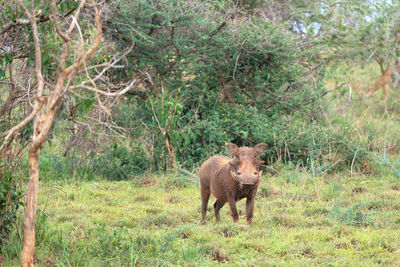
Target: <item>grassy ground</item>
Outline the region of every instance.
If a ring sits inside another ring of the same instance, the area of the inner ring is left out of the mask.
[[[221,211],[222,223],[216,223],[211,207],[214,199],[210,199],[206,225],[200,226],[200,197],[198,186],[175,179],[173,174],[161,178],[157,177],[158,183],[152,184],[157,179],[147,178],[144,183],[96,181],[51,183],[41,184],[39,199],[40,214],[38,218],[37,257],[42,266],[214,266],[220,264],[239,266],[310,266],[314,265],[337,266],[347,266],[400,265],[400,182],[399,178],[362,176],[352,177],[332,176],[314,177],[294,171],[286,171],[278,176],[264,176],[257,196],[254,223],[250,226],[245,223],[245,201],[238,202],[238,206],[241,216],[238,224],[233,223],[226,205]],[[15,232],[9,246],[2,248],[3,266],[18,265],[15,254],[21,247]]]

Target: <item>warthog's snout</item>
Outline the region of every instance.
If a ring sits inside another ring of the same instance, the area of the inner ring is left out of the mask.
[[[242,172],[236,172],[237,180],[241,185],[252,186],[257,185],[261,176],[262,172],[263,171],[258,172],[259,171],[252,171]],[[254,167],[253,165],[252,167]]]
[[[241,182],[242,185],[247,186],[253,186],[257,184],[259,182],[257,181],[258,182],[254,182],[248,183],[250,182],[242,183]]]
[[[249,186],[253,185],[253,186],[257,184],[259,181],[259,177],[257,176],[253,177],[247,177],[244,179],[240,179],[239,177],[238,181],[243,185],[247,185]]]

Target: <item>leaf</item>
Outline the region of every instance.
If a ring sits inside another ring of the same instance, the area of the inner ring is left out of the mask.
[[[2,69],[0,69],[0,79],[4,77],[5,75],[5,71]]]
[[[6,64],[10,64],[11,63],[13,59],[11,55],[7,53],[5,53],[4,56],[6,63]]]
[[[2,18],[5,20],[7,20],[7,15],[6,11],[3,11],[2,14]]]

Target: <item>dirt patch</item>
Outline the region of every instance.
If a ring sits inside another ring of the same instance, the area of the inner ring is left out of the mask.
[[[395,191],[400,191],[400,185],[399,184],[395,184],[390,188]]]
[[[218,249],[215,249],[213,255],[213,260],[215,261],[222,262],[226,262],[230,261],[230,258],[223,253]]]
[[[398,154],[400,150],[400,146],[397,144],[392,144],[391,142],[387,142],[386,144],[386,148],[387,152],[391,155]]]
[[[367,210],[380,210],[382,207],[382,205],[378,203],[374,202],[369,203],[366,207],[369,209]]]
[[[382,244],[381,247],[391,253],[395,251],[397,249],[395,249],[388,244]]]
[[[179,235],[180,235],[182,239],[187,239],[189,237],[188,233],[184,232],[180,232]]]
[[[46,259],[44,262],[44,266],[50,266],[48,267],[52,266],[56,266],[55,261],[52,259]]]
[[[226,229],[225,228],[222,232],[224,236],[225,237],[229,237],[227,238],[233,237],[237,234],[229,230]]]
[[[350,245],[348,243],[344,242],[340,242],[335,244],[335,248],[340,249],[346,249],[350,248]]]
[[[315,257],[315,254],[313,250],[310,246],[307,246],[303,248],[293,249],[294,250],[289,250],[289,253],[293,255],[300,255],[313,258]]]
[[[307,247],[303,249],[300,252],[300,254],[304,256],[315,257],[315,255],[312,248],[311,247]]]
[[[357,194],[359,194],[365,192],[365,189],[362,187],[356,187],[352,189],[352,193]]]

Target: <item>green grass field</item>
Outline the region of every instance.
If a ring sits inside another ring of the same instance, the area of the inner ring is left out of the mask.
[[[339,175],[316,177],[293,171],[286,171],[278,176],[263,176],[257,197],[254,222],[250,226],[245,223],[245,200],[237,203],[241,216],[238,224],[233,223],[227,204],[221,211],[222,222],[216,223],[212,208],[215,198],[210,198],[206,225],[200,226],[200,197],[198,185],[176,180],[173,173],[168,176],[145,178],[138,182],[116,182],[98,181],[49,183],[41,184],[39,199],[39,209],[36,257],[41,266],[211,266],[226,264],[230,266],[349,266],[400,265],[400,182],[398,178],[365,176],[343,177]],[[18,265],[16,253],[21,248],[17,233],[13,233],[9,248],[3,249],[3,265]]]

